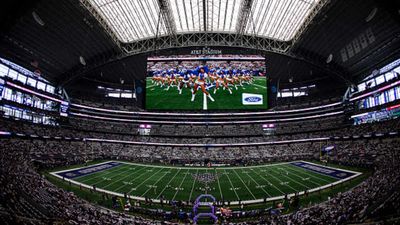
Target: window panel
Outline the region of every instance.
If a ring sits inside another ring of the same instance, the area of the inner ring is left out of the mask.
[[[358,86],[358,91],[360,92],[365,90],[366,88],[366,84],[364,83],[360,83]]]
[[[393,70],[395,73],[398,73],[394,75],[397,77],[398,75],[399,73],[400,75],[400,66],[396,68]]]
[[[38,81],[37,84],[37,89],[45,91],[46,89],[46,84],[42,82]]]
[[[283,97],[293,97],[293,93],[291,92],[282,92],[281,95]]]
[[[9,68],[6,66],[2,64],[0,64],[0,77],[4,77],[7,76]]]
[[[27,77],[21,74],[18,74],[17,80],[23,83],[24,85],[26,83]]]
[[[400,99],[400,87],[396,87],[395,90],[395,99]]]
[[[14,70],[10,69],[8,74],[8,78],[9,77],[15,80],[16,80],[18,75],[18,74],[19,73]]]
[[[385,97],[384,93],[381,93],[378,98],[379,98],[379,104],[381,105],[387,103],[385,99]],[[390,90],[392,92],[395,90]]]
[[[55,88],[53,86],[49,85],[46,86],[46,91],[50,93],[54,94]]]
[[[18,110],[14,110],[14,116],[17,118],[21,118],[22,116],[22,112]]]
[[[28,77],[27,84],[32,87],[33,87],[37,88],[36,87],[37,80],[36,80],[32,78]]]
[[[385,82],[385,75],[381,75],[375,78],[376,85],[378,85]]]
[[[132,93],[121,93],[121,98],[132,98]]]
[[[120,98],[120,93],[108,93],[107,96],[108,97]]]
[[[395,73],[393,72],[389,72],[385,74],[385,77],[386,81],[390,81],[391,79],[395,78]]]
[[[393,89],[391,90],[390,90],[386,93],[388,93],[388,101],[390,102],[395,100],[395,90]],[[397,87],[396,89],[398,89]]]

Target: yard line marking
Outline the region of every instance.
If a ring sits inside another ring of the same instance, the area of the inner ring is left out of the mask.
[[[197,179],[193,178],[194,181],[193,182],[189,198],[189,203],[191,199],[193,193],[194,187],[196,180]],[[179,189],[186,177],[186,175],[189,173],[186,173],[184,178],[181,183],[179,187],[172,200],[174,200],[178,191],[179,191]],[[199,176],[198,175],[199,169],[196,170],[196,175],[195,177]]]
[[[314,177],[320,180],[322,180],[326,182],[332,183],[332,182],[322,178],[318,177],[313,174],[313,172],[309,171],[307,171],[301,168],[303,170],[299,170],[299,172],[305,174],[309,174],[309,175]],[[293,170],[295,169],[291,168],[288,164],[286,167],[288,167],[288,168]],[[321,175],[323,175],[322,173]]]
[[[207,96],[204,92],[203,95],[203,110],[207,110],[208,106],[207,108]]]
[[[292,173],[294,174],[293,175],[302,179],[302,180],[306,178],[307,177],[303,177],[296,174],[296,172],[298,173],[302,173],[299,169],[299,171],[289,168],[286,168],[293,171],[296,171]],[[313,181],[310,179],[309,180],[310,182],[316,184],[314,185],[323,186],[324,184],[325,183],[320,184],[322,183],[317,183]],[[311,176],[314,176],[310,174],[308,174]],[[326,182],[331,183],[331,182],[326,181]]]
[[[131,171],[127,170],[125,171],[120,172],[115,175],[110,177],[110,179],[112,179],[119,176],[123,174],[125,174]],[[91,186],[96,185],[100,183],[105,181],[103,180],[96,182],[94,184],[90,184],[93,185]],[[116,180],[115,182],[112,182],[107,185],[103,187],[100,188],[103,188],[120,180]],[[125,178],[126,176],[122,177]],[[130,175],[126,175],[128,176]]]
[[[156,184],[168,174],[169,173],[165,173],[164,175],[159,178],[156,182],[152,184],[152,186],[156,186],[154,185]],[[150,189],[151,191],[151,188],[147,188],[149,189],[140,196],[141,197],[143,197]],[[169,169],[168,172],[172,170],[170,169]]]
[[[159,194],[156,198],[156,199],[160,199],[159,198],[163,192],[164,192],[167,187],[176,176],[177,174],[181,172],[181,169],[178,169],[178,171],[169,181],[165,186],[164,188]]]
[[[309,182],[314,184],[318,186],[322,186],[320,183],[316,183],[311,180],[311,179],[307,181],[309,181]],[[303,180],[305,177],[302,177],[294,173],[291,173],[292,175],[297,177]]]
[[[154,173],[146,179],[141,183],[135,187],[135,188],[128,192],[129,195],[133,190],[137,190],[137,188],[141,186],[142,184],[143,186],[143,182],[144,183],[156,174],[162,170],[164,169],[162,168],[159,170],[155,173]],[[147,174],[148,173],[145,173],[141,175]]]
[[[103,175],[105,175],[116,172],[117,171],[119,171],[126,167],[128,167],[128,165],[124,165],[126,164],[119,166],[111,168],[108,170],[98,171],[98,172],[102,172],[106,173]],[[98,178],[98,176],[95,176],[93,177],[79,181],[80,182],[84,183],[95,178]],[[77,177],[76,179],[77,179],[87,176],[96,174],[97,172],[95,172],[93,173]],[[111,171],[113,168],[114,170],[114,168],[118,170],[112,171]]]
[[[238,200],[240,199],[236,191],[234,186],[233,185],[229,176],[226,172],[225,168],[224,170],[226,175],[231,185],[232,189],[234,192]]]
[[[118,182],[125,179],[133,174],[134,174],[139,171],[136,171],[134,172],[122,177],[123,178],[118,179],[115,181],[110,183],[105,186],[104,186],[100,188],[104,189],[109,186]],[[125,172],[120,173],[116,176],[123,174],[127,172],[131,172],[128,170]]]
[[[205,194],[207,194],[207,192],[208,188],[206,187],[208,187],[206,182],[205,187]],[[205,173],[207,173],[208,169],[206,169]],[[206,201],[207,201],[207,200],[206,199]]]
[[[223,196],[220,184],[218,174],[217,176],[217,172],[215,169],[215,176],[216,176],[219,189],[221,197],[221,201],[223,198]]]
[[[180,166],[182,167],[176,166],[167,166],[143,164],[130,162],[122,162],[125,164],[135,165],[138,166],[154,168],[182,168],[190,170],[196,170],[199,168],[193,167],[186,167]],[[223,170],[247,168],[251,168],[268,167],[275,167],[284,164],[288,164],[289,162],[283,162],[279,163],[275,163],[267,164],[252,166],[247,166],[229,167],[223,169],[221,168],[215,168],[218,170]],[[298,160],[296,161],[290,161],[293,162],[302,162]],[[57,171],[60,172],[62,171]]]
[[[129,180],[130,183],[131,183],[139,178],[144,175],[148,173],[146,172],[144,173],[143,173],[138,176],[134,178]],[[125,187],[130,184],[124,184],[124,185],[119,186],[118,188],[113,191],[115,192],[120,189]],[[141,171],[147,167],[143,167],[140,169],[135,171],[133,174],[139,173],[139,171]]]
[[[266,89],[267,87],[253,83],[252,85],[257,86],[261,88]]]
[[[153,87],[157,85],[155,84],[151,85],[150,85],[146,87],[147,89]]]
[[[309,187],[308,186],[298,182],[295,180],[289,177],[284,174],[282,175],[284,176],[296,183],[301,185],[302,186],[308,188],[306,189],[311,189],[313,188]],[[292,188],[294,190],[297,192],[299,190],[296,190]],[[275,173],[277,172],[275,171],[274,171]]]
[[[244,185],[253,197],[255,199],[257,199],[248,187],[244,182],[242,178],[240,177],[236,171],[237,170],[233,170],[235,173],[238,178],[239,176],[239,178]]]
[[[174,201],[176,196],[180,190],[182,185],[185,180],[187,175],[188,175],[189,171],[190,170],[187,170],[184,177],[183,178],[180,184],[179,185],[178,189],[175,191],[174,197],[172,197],[172,201],[173,199]],[[190,196],[193,196],[191,194],[193,193],[190,193]]]
[[[247,173],[246,174],[247,176],[254,181],[257,185],[261,187],[261,189],[269,196],[267,197],[271,197],[271,196],[258,182],[252,177]],[[243,171],[244,171],[244,169],[240,169]]]
[[[278,178],[271,174],[273,173],[269,172],[268,174],[270,175],[276,180],[282,183],[283,181],[282,180]],[[299,191],[295,189],[289,185],[285,185],[294,191],[296,192]],[[272,185],[276,187],[276,189],[278,189],[282,194],[283,192],[281,190],[271,183]],[[285,186],[283,185],[281,184],[281,186]],[[283,193],[286,194],[288,193]]]
[[[258,175],[263,179],[269,183],[267,184],[271,184],[271,186],[275,188],[277,190],[282,194],[286,194],[282,191],[272,183],[264,177],[259,173],[253,172]]]

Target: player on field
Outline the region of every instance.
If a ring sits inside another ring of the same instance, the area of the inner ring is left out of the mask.
[[[189,72],[190,71],[185,70],[181,73],[183,73],[183,76],[181,76],[178,88],[179,92],[179,94],[182,94],[182,90],[186,85],[186,88],[190,89],[191,87],[191,76]],[[193,92],[193,90],[190,91]]]
[[[168,83],[168,79],[169,79],[168,75],[166,71],[163,71],[161,77],[161,87],[165,87],[163,86],[166,85]]]
[[[177,86],[178,86],[176,78],[175,71],[171,70],[170,72],[169,70],[170,76],[168,82],[168,86],[166,90],[168,91],[170,87],[174,85]]]
[[[230,70],[229,69],[228,74],[226,78],[226,82],[228,86],[229,84],[235,87],[236,90],[238,90],[238,89],[235,83],[234,83],[232,70]]]
[[[153,74],[152,80],[152,84],[155,84],[156,86],[160,85],[161,82],[159,73],[157,72],[159,71],[154,71]]]
[[[191,101],[193,102],[195,100],[195,96],[198,88],[200,87],[203,93],[212,101],[215,101],[206,89],[206,84],[207,74],[204,69],[205,68],[200,68],[199,71],[199,75],[198,73],[197,79],[195,82],[193,90],[192,95]]]
[[[216,82],[216,85],[214,89],[214,94],[216,94],[216,92],[219,88],[219,86],[223,86],[225,91],[226,88],[228,90],[231,95],[232,93],[231,89],[227,86],[225,78],[225,75],[223,71],[221,69],[220,74]]]
[[[233,74],[234,74],[233,77],[233,83],[235,84],[235,88],[237,89],[237,85],[244,86],[242,85],[241,85],[239,75],[239,71],[235,70]]]
[[[218,81],[218,76],[215,69],[211,69],[208,76],[209,78],[209,83],[212,84],[216,83],[217,79]]]

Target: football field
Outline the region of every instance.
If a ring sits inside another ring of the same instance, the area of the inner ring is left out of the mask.
[[[232,91],[231,95],[228,90],[224,90],[221,86],[214,95],[215,85],[209,85],[207,90],[215,101],[212,101],[199,89],[196,94],[195,101],[191,101],[192,94],[190,89],[184,87],[180,95],[177,86],[172,86],[167,90],[166,86],[162,87],[152,83],[151,77],[148,77],[146,81],[146,97],[145,101],[147,110],[237,110],[244,109],[248,110],[263,109],[267,109],[267,86],[265,77],[254,77],[254,82],[251,84],[243,84],[243,86],[237,86],[238,90],[233,86],[228,86]],[[243,105],[242,100],[242,93],[262,95],[263,99],[262,104],[258,105]]]
[[[282,198],[287,194],[302,193],[306,190],[310,192],[330,187],[335,184],[341,183],[360,175],[360,173],[352,171],[323,166],[307,162],[301,161],[254,166],[244,167],[218,167],[214,168],[194,167],[176,167],[148,165],[114,161],[102,163],[85,167],[53,172],[52,175],[68,180],[72,183],[119,196],[127,195],[134,199],[144,200],[145,197],[153,199],[157,202],[159,199],[172,200],[192,201],[201,194],[210,194],[220,201],[230,201],[233,205],[239,201],[246,203],[261,202],[265,199],[270,200]]]

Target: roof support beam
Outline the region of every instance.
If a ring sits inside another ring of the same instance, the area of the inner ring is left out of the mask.
[[[123,47],[126,53],[109,58],[104,61],[99,61],[75,71],[71,71],[62,78],[59,82],[60,86],[65,87],[73,81],[85,76],[85,75],[98,68],[133,55],[154,51],[154,47],[159,50],[165,49],[185,47],[210,46],[232,47],[253,49],[262,52],[272,52],[305,62],[317,66],[322,70],[333,76],[339,77],[347,82],[351,82],[345,78],[343,71],[338,68],[330,68],[319,60],[305,57],[307,56],[295,55],[289,51],[291,43],[253,36],[245,35],[240,35],[239,39],[237,34],[221,33],[190,33],[186,34],[177,34],[176,40],[169,36],[162,36],[157,38],[147,39],[136,42],[125,44]]]
[[[203,22],[204,32],[207,32],[207,0],[203,0]]]
[[[251,8],[253,0],[243,0],[240,7],[239,12],[239,16],[240,14],[238,21],[236,25],[236,33],[242,35],[244,32],[249,19],[251,15]]]
[[[171,8],[170,4],[168,0],[158,0],[160,8],[160,17],[161,15],[163,19],[167,30],[168,35],[176,36],[176,26],[174,20],[173,22],[173,17],[171,11],[172,11]]]

